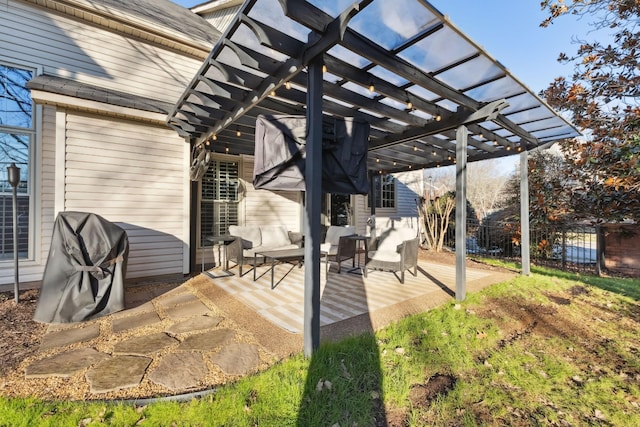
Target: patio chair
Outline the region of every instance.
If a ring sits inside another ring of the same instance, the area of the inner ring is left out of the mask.
[[[322,253],[326,254],[326,269],[328,272],[330,260],[338,263],[338,273],[341,273],[341,263],[346,260],[352,259],[353,268],[355,265],[356,241],[348,238],[348,236],[356,235],[354,226],[330,226],[327,230],[324,242],[319,246]]]
[[[255,268],[256,253],[265,251],[282,250],[299,248],[303,246],[303,233],[288,231],[285,226],[232,226],[229,227],[229,234],[235,238],[226,248],[226,269],[229,270],[229,261],[235,261],[239,268],[239,275],[243,276],[243,265],[250,265]],[[261,264],[264,260],[260,256],[258,260]]]
[[[366,279],[368,270],[374,270],[389,271],[395,273],[400,272],[399,282],[404,284],[404,272],[413,268],[413,275],[417,277],[417,259],[419,243],[419,237],[417,237],[417,230],[406,228],[393,228],[381,231],[380,236],[370,242],[363,271],[364,276]]]

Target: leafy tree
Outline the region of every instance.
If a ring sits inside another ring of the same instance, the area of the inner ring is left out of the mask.
[[[535,225],[544,224],[559,224],[570,220],[573,216],[571,201],[571,194],[573,183],[567,180],[567,171],[569,167],[561,155],[546,150],[533,152],[528,159],[529,201],[530,222]],[[519,219],[520,193],[520,173],[516,172],[506,183],[508,196],[505,206],[512,207],[512,211],[517,213]]]
[[[572,56],[562,53],[559,58],[560,62],[575,63],[574,72],[570,79],[559,77],[542,93],[551,106],[569,113],[574,124],[586,134],[587,140],[576,139],[563,144],[561,148],[571,166],[566,171],[566,181],[574,185],[569,199],[573,212],[585,218],[611,221],[627,219],[640,220],[640,109],[638,105],[640,98],[640,32],[636,29],[640,21],[640,2],[636,0],[545,0],[541,2],[542,9],[549,12],[549,17],[540,25],[544,27],[552,24],[563,15],[570,14],[593,19],[592,26],[596,32],[612,31],[610,44],[594,41],[581,41],[576,54]]]

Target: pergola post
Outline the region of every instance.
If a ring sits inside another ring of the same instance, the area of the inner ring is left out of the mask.
[[[529,197],[528,174],[528,153],[525,149],[520,155],[520,182],[521,204],[520,208],[521,226],[521,259],[522,269],[521,274],[526,276],[530,275],[530,246],[529,213]]]
[[[456,133],[456,191],[455,238],[456,260],[456,291],[455,295],[456,301],[463,301],[466,297],[466,235],[467,213],[466,205],[467,179],[467,148],[468,130],[466,126],[462,125],[457,128]]]
[[[319,346],[320,340],[320,233],[322,185],[322,92],[323,78],[322,67],[323,63],[321,54],[309,62],[308,67],[307,106],[306,116],[308,131],[306,142],[306,149],[305,172],[306,201],[304,257],[304,302],[303,347],[305,356],[309,358]]]

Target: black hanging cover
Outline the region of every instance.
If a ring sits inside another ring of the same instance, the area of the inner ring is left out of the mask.
[[[95,214],[80,212],[60,212],[55,221],[51,245],[44,273],[38,302],[33,320],[49,323],[64,323],[85,321],[125,309],[124,284],[129,246],[126,232],[120,227]]]
[[[256,120],[254,172],[253,184],[255,188],[274,190],[305,190],[305,168],[307,124],[305,116],[259,115]],[[337,194],[369,194],[369,181],[367,177],[367,157],[369,133],[369,123],[350,118],[341,119],[333,118],[323,119],[322,159],[323,165],[322,184],[323,192]]]

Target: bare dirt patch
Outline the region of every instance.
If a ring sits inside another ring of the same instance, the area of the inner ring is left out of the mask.
[[[409,398],[413,407],[427,407],[432,403],[430,402],[438,397],[446,395],[455,386],[456,380],[454,376],[447,374],[439,374],[439,373],[430,377],[425,384],[417,384],[412,386],[409,394]]]

